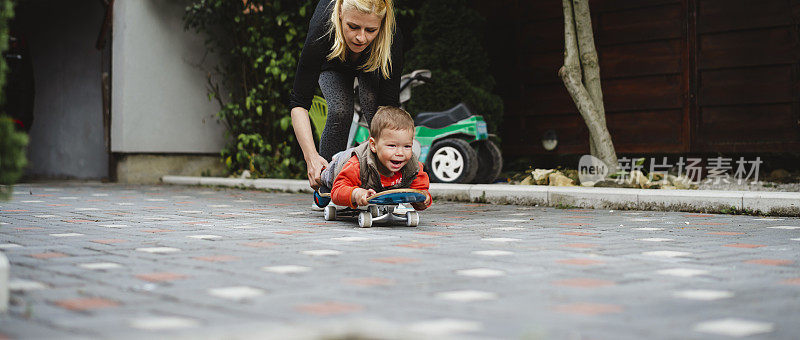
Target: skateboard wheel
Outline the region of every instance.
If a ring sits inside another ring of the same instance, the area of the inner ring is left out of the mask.
[[[411,211],[406,213],[406,226],[413,227],[415,227],[419,225],[419,216],[418,212],[415,211]]]
[[[335,207],[329,205],[324,208],[324,219],[327,221],[331,221],[336,219],[336,216],[337,212]]]
[[[366,211],[363,211],[359,213],[358,222],[360,227],[364,228],[368,228],[372,226],[372,217],[371,213]]]
[[[374,205],[372,205],[368,207],[370,213],[372,217],[377,217],[381,214],[380,213],[378,206]]]

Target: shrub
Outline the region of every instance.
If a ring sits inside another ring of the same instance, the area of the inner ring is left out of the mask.
[[[27,163],[25,151],[28,140],[27,135],[21,132],[15,131],[15,126],[12,120],[0,112],[0,199],[6,200],[9,199],[13,190],[11,186],[20,178]],[[0,0],[0,56],[8,49],[8,44],[9,32],[8,23],[13,17],[13,6],[11,0]],[[6,79],[7,66],[4,57],[0,57],[0,103],[4,100],[5,94],[4,88]]]
[[[484,19],[474,10],[469,7],[467,0],[429,0],[424,3],[419,11],[419,22],[413,33],[414,45],[406,54],[405,73],[418,69],[431,69],[433,82],[416,88],[407,108],[412,112],[437,111],[448,109],[463,101],[471,108],[484,116],[488,123],[490,130],[495,132],[502,120],[503,103],[500,97],[492,93],[495,83],[494,79],[489,72],[489,59],[481,44]]]
[[[206,47],[222,59],[216,68],[220,81],[214,81],[209,75],[209,98],[218,101],[221,108],[217,117],[227,125],[228,142],[220,153],[229,172],[238,173],[247,169],[255,177],[304,178],[305,174],[302,154],[291,127],[291,119],[288,100],[297,63],[306,35],[309,20],[314,8],[311,0],[236,0],[192,0],[186,9],[184,17],[185,27],[206,36]]]

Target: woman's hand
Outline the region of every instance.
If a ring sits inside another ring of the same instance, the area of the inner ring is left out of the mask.
[[[296,107],[291,110],[291,116],[293,128],[298,141],[300,145],[306,162],[309,184],[312,189],[317,190],[321,184],[320,175],[323,169],[328,166],[328,161],[321,157],[316,150],[308,111],[302,107]]]
[[[364,206],[368,205],[368,198],[371,196],[376,194],[376,191],[372,189],[355,188],[352,192],[351,196],[351,200],[358,206]]]
[[[312,189],[317,190],[322,183],[320,175],[324,168],[326,168],[329,164],[326,160],[317,153],[313,154],[315,155],[311,155],[309,159],[306,159],[307,171],[308,178],[309,180],[309,184]]]

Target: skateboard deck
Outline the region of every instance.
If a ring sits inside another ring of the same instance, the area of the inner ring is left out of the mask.
[[[426,200],[427,196],[423,191],[414,189],[394,189],[378,193],[369,197],[367,201],[371,204],[382,205],[387,205],[403,203],[411,203],[422,202]]]
[[[409,203],[422,202],[427,199],[427,195],[422,191],[414,189],[392,189],[373,195],[368,198],[369,205],[356,208],[338,206],[331,204],[325,207],[324,214],[325,220],[335,220],[339,217],[357,217],[358,221],[360,227],[370,227],[374,224],[389,225],[403,224],[407,226],[416,227],[419,223],[419,214],[415,211],[408,211],[401,215],[395,212],[395,206],[401,203]],[[317,194],[324,197],[322,192]]]

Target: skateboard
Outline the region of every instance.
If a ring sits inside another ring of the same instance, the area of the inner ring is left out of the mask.
[[[398,214],[394,212],[396,206],[401,203],[407,203],[424,202],[427,197],[423,191],[412,189],[394,189],[378,193],[369,197],[367,206],[362,206],[355,208],[337,206],[332,204],[328,205],[324,208],[324,219],[328,221],[335,220],[340,217],[357,217],[359,226],[363,228],[368,228],[374,225],[389,225],[401,223],[410,227],[416,227],[419,223],[419,213],[416,211],[409,211],[402,215]],[[329,197],[330,193],[318,193],[322,197]]]

